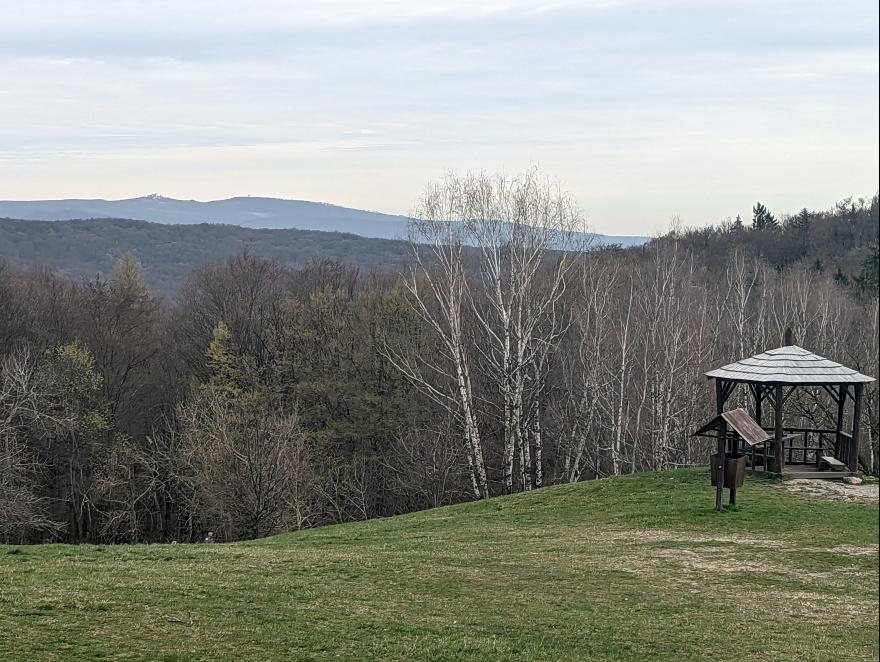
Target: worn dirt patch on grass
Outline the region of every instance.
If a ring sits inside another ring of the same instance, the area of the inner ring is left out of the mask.
[[[601,541],[593,541],[592,546],[595,551],[605,548],[608,553],[601,555],[607,568],[626,571],[649,572],[661,568],[666,572],[677,568],[685,574],[707,576],[720,572],[731,574],[753,573],[763,575],[792,576],[830,586],[839,584],[841,573],[852,574],[853,570],[837,568],[825,570],[808,570],[799,563],[791,563],[792,555],[800,551],[849,557],[878,556],[878,546],[838,545],[831,547],[804,547],[801,543],[790,539],[721,534],[709,535],[688,535],[682,531],[659,531],[645,532],[606,531],[602,533]]]
[[[781,483],[785,488],[793,492],[797,492],[806,494],[830,501],[852,501],[878,504],[880,500],[880,484],[875,483],[871,484],[851,485],[846,484],[841,481],[806,479],[794,479]]]

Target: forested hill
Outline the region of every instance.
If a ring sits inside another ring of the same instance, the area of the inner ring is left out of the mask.
[[[276,257],[280,262],[299,266],[314,258],[326,258],[368,269],[375,267],[401,269],[407,252],[403,241],[362,237],[351,233],[312,230],[248,227],[210,223],[171,224],[125,219],[105,219],[45,221],[0,218],[0,257],[17,266],[46,265],[76,279],[109,274],[116,261],[128,251],[143,265],[143,278],[155,294],[172,294],[195,267],[207,262],[218,262],[247,245],[260,255]],[[833,275],[841,284],[863,290],[877,287],[878,195],[870,199],[843,200],[827,211],[802,210],[796,214],[776,216],[760,202],[753,207],[751,219],[730,221],[714,226],[686,230],[677,236],[690,250],[709,256],[724,256],[737,247],[760,257],[778,270],[800,262],[808,262],[813,269]],[[599,237],[601,243],[633,237]]]
[[[402,266],[406,250],[403,241],[367,238],[345,233],[290,229],[258,229],[216,224],[172,225],[125,219],[102,219],[59,221],[0,219],[0,257],[18,266],[43,264],[77,279],[109,274],[116,261],[128,251],[142,264],[144,279],[154,293],[173,293],[194,268],[205,262],[218,262],[247,245],[260,255],[277,257],[281,262],[299,266],[316,257],[324,257],[368,269],[375,266],[396,269]]]
[[[142,276],[154,294],[172,294],[194,268],[206,262],[218,262],[245,246],[262,256],[276,258],[283,263],[298,267],[315,258],[324,258],[368,269],[376,267],[396,270],[402,268],[406,254],[405,241],[395,239],[370,238],[345,232],[295,229],[247,227],[214,223],[174,224],[115,218],[48,221],[25,219],[0,218],[0,257],[17,266],[46,265],[57,271],[77,279],[109,274],[116,261],[126,252],[131,253],[143,266]],[[594,235],[598,245],[627,246],[644,242],[644,237]]]
[[[877,200],[842,203],[830,211],[778,218],[758,203],[751,220],[698,230],[676,230],[641,247],[561,254],[544,210],[567,214],[557,222],[569,228],[577,214],[554,189],[536,187],[528,200],[535,216],[509,218],[510,229],[493,220],[464,224],[460,243],[445,245],[446,235],[428,221],[414,226],[430,248],[413,255],[402,276],[354,267],[403,261],[404,244],[315,232],[212,226],[177,227],[136,221],[0,222],[0,541],[98,543],[202,540],[209,530],[226,542],[296,529],[393,515],[430,507],[630,472],[704,466],[712,444],[691,435],[716,413],[715,394],[705,372],[780,345],[789,327],[798,345],[873,377],[878,377]],[[801,388],[785,400],[786,424],[827,430],[837,424],[838,409],[830,392]],[[859,469],[880,474],[880,390],[874,380],[864,387]],[[484,178],[453,182],[451,194],[473,202],[490,183]],[[491,205],[511,210],[510,186],[503,186]],[[6,260],[23,256],[52,268],[22,268]],[[750,396],[742,389],[729,404],[747,406]],[[468,207],[462,217],[477,219],[480,212]]]
[[[711,263],[713,255],[716,261],[736,250],[757,256],[777,270],[783,270],[799,263],[807,265],[812,271],[833,276],[838,285],[876,297],[878,284],[878,236],[880,232],[880,200],[877,193],[872,198],[844,199],[826,211],[811,211],[805,208],[795,214],[782,214],[777,217],[772,211],[759,202],[753,207],[751,220],[738,218],[713,226],[686,230],[677,237],[690,250],[706,255]]]

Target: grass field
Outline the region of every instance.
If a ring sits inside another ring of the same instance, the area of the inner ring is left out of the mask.
[[[380,520],[316,529],[243,544],[187,545],[0,547],[0,660],[606,660],[878,660],[878,508],[875,504],[832,502],[793,492],[771,480],[750,478],[738,494],[739,506],[717,514],[706,470],[683,470],[613,478]]]

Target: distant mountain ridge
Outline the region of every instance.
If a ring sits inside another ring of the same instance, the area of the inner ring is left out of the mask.
[[[117,201],[76,199],[35,201],[0,201],[0,217],[49,221],[108,218],[140,220],[163,224],[190,225],[205,223],[233,225],[256,229],[294,229],[352,233],[363,237],[393,239],[404,237],[406,217],[358,210],[323,203],[256,197],[242,197],[206,202],[178,200],[154,195]]]
[[[348,208],[325,203],[261,197],[240,197],[206,202],[178,200],[154,194],[137,198],[111,201],[100,199],[78,199],[27,201],[0,201],[0,217],[44,221],[62,221],[103,218],[142,220],[160,224],[191,225],[204,223],[233,225],[253,229],[293,229],[351,233],[362,237],[384,239],[400,239],[406,236],[407,217]],[[596,235],[599,244],[639,245],[648,242],[650,237]]]

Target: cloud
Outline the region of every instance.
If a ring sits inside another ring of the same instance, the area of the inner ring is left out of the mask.
[[[155,3],[77,1],[16,4],[0,26],[0,198],[59,197],[50,187],[88,187],[83,172],[98,178],[89,195],[118,198],[152,189],[184,197],[227,197],[235,192],[293,197],[282,183],[295,176],[322,200],[404,213],[426,179],[446,167],[522,168],[535,161],[567,181],[589,212],[592,203],[608,218],[607,195],[621,195],[614,217],[640,219],[655,200],[659,208],[673,195],[703,204],[702,222],[718,221],[718,207],[708,204],[707,190],[718,200],[732,198],[718,187],[752,197],[764,184],[787,191],[799,180],[804,197],[822,192],[826,199],[873,192],[877,180],[878,62],[876,6],[867,17],[863,3],[755,2],[504,2],[475,6],[471,3],[357,2]],[[231,190],[244,181],[264,182],[262,190]],[[166,183],[194,188],[191,194],[163,188]],[[833,178],[815,163],[836,164]],[[366,197],[360,205],[351,197],[353,190]]]

